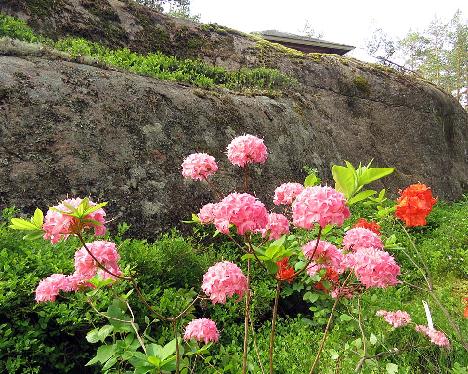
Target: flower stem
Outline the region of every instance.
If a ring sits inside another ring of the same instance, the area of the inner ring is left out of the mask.
[[[363,328],[362,319],[362,314],[361,301],[362,295],[358,295],[358,323],[362,338],[363,346],[363,356],[361,360],[359,362],[355,370],[355,372],[360,372],[367,356],[367,349],[365,333]]]
[[[179,374],[180,370],[179,368],[180,366],[180,358],[179,345],[177,333],[177,320],[175,320],[172,322],[175,339],[176,349],[176,374]]]
[[[326,328],[324,332],[324,335],[322,339],[320,344],[319,349],[315,358],[312,366],[309,372],[309,374],[313,374],[315,369],[318,364],[324,345],[327,338],[329,329],[333,318],[333,314],[339,301],[340,297],[340,295],[338,294],[333,305],[329,318],[327,322]],[[352,273],[350,272],[345,280],[341,286],[343,288],[349,279]]]
[[[244,331],[243,354],[242,369],[242,373],[245,374],[247,373],[247,362],[248,340],[249,329],[250,307],[250,278],[251,262],[250,257],[247,261],[247,290],[245,298],[245,310]]]
[[[270,338],[269,353],[269,366],[270,374],[273,374],[273,358],[274,346],[275,332],[277,316],[278,309],[278,305],[280,293],[281,283],[279,280],[277,283],[276,290],[275,299],[272,318],[272,322]]]

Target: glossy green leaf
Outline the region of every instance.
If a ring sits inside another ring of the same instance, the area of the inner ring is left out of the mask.
[[[360,192],[349,199],[348,202],[349,205],[352,205],[356,203],[366,199],[376,194],[376,191],[372,190],[366,190]]]
[[[12,218],[11,220],[11,224],[9,227],[12,229],[16,230],[33,231],[40,229],[41,228],[37,226],[33,223],[27,220],[19,218]]]
[[[340,192],[344,194],[347,199],[352,196],[357,187],[357,180],[356,175],[354,170],[343,166],[333,165],[332,169],[332,173],[335,184],[335,189]]]

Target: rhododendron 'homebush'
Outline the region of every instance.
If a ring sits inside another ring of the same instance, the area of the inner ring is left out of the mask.
[[[210,267],[203,277],[202,289],[208,297],[209,296],[214,304],[219,303],[224,304],[227,297],[232,297],[235,293],[241,298],[248,289],[247,283],[247,279],[238,266],[231,262],[227,261],[216,263],[216,264]]]
[[[368,221],[365,219],[364,218],[360,218],[354,225],[353,228],[362,227],[360,228],[365,228],[370,230],[376,234],[379,235],[381,234],[380,231],[381,228],[379,224],[373,221]]]
[[[55,301],[60,291],[68,292],[72,291],[76,291],[78,287],[78,279],[72,276],[67,276],[63,274],[54,274],[40,281],[36,289],[35,294],[35,300],[38,302]]]
[[[349,230],[345,233],[343,240],[343,245],[344,249],[349,250],[355,251],[366,248],[372,248],[383,249],[384,246],[380,237],[372,231],[366,228],[357,227]]]
[[[287,217],[282,214],[274,213],[270,213],[268,217],[268,222],[265,229],[261,230],[263,238],[268,236],[268,240],[277,240],[282,236],[289,233],[289,222]]]
[[[219,339],[219,333],[217,328],[215,322],[210,319],[204,318],[200,318],[191,321],[186,327],[184,335],[184,340],[189,341],[187,340],[193,339],[197,341],[203,341],[206,345],[210,342],[217,342]]]
[[[428,337],[432,343],[433,343],[441,347],[447,347],[451,344],[450,343],[448,339],[444,333],[433,328],[423,325],[417,325],[415,328],[416,331],[422,333]]]
[[[189,179],[198,180],[204,180],[214,173],[218,170],[218,166],[216,162],[214,157],[209,155],[205,153],[196,153],[190,155],[183,161],[182,166],[182,174],[185,178]]]
[[[221,233],[229,234],[229,224],[236,226],[239,235],[243,235],[248,232],[255,232],[265,228],[268,222],[268,213],[263,203],[248,193],[231,193],[218,203],[217,203],[213,209],[214,224]]]
[[[106,227],[104,227],[106,212],[101,208],[84,217],[84,221],[68,215],[67,213],[71,213],[70,206],[76,208],[84,201],[80,198],[75,198],[71,199],[67,199],[47,211],[43,225],[44,235],[44,239],[49,240],[54,244],[58,243],[61,239],[66,239],[69,235],[82,228],[94,228],[94,232],[96,236],[103,236],[106,232]],[[101,223],[97,224],[90,221],[86,223],[86,220],[91,220]],[[93,206],[97,205],[89,200],[89,205]],[[83,227],[76,227],[79,225]]]
[[[325,269],[329,268],[338,274],[342,273],[344,271],[343,262],[344,257],[341,251],[336,246],[329,242],[320,240],[317,246],[317,241],[315,240],[309,242],[302,247],[303,252],[305,257],[313,260],[307,268],[307,273],[311,276],[315,275],[321,269],[325,268]]]
[[[383,317],[385,321],[391,325],[396,328],[404,326],[411,322],[411,318],[409,314],[407,312],[398,310],[393,312],[391,311],[380,310],[375,314],[378,316]]]
[[[231,163],[240,167],[244,167],[250,163],[263,163],[267,160],[268,154],[267,148],[261,139],[252,135],[245,135],[234,138],[231,142],[227,147],[227,157]]]
[[[284,183],[275,189],[274,194],[274,199],[273,201],[275,205],[291,205],[296,197],[304,190],[304,186],[299,183]]]
[[[342,225],[345,219],[350,216],[350,212],[343,194],[328,186],[315,186],[305,188],[296,198],[292,204],[293,216],[293,222],[295,226],[306,229],[311,229],[317,222],[322,228],[329,224]]]
[[[110,272],[118,276],[122,274],[118,264],[120,257],[117,251],[116,246],[114,243],[106,241],[95,241],[91,243],[87,243],[87,249],[83,247],[75,253],[75,275],[81,279],[88,280],[99,274],[102,279],[115,278],[108,273]],[[89,250],[92,254],[109,272],[104,271],[103,269],[99,268],[96,262],[88,252]]]
[[[346,266],[351,268],[354,272],[358,280],[367,288],[373,287],[384,288],[395,285],[399,282],[397,278],[400,274],[400,268],[393,258],[388,252],[374,248],[364,248],[346,255],[343,262]]]

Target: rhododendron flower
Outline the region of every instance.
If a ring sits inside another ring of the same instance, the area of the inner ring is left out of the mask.
[[[268,240],[278,240],[281,236],[289,233],[289,222],[287,217],[282,214],[270,213],[268,217],[268,222],[265,228],[261,230],[262,234],[262,237],[266,237],[268,235]]]
[[[344,249],[356,251],[361,249],[368,248],[372,248],[383,249],[384,246],[380,237],[369,229],[363,228],[357,227],[359,228],[354,228],[347,231],[343,239],[343,245]]]
[[[448,339],[444,333],[433,328],[423,325],[417,325],[415,328],[416,331],[424,334],[429,338],[431,342],[441,347],[447,347],[451,344],[450,343]]]
[[[184,335],[184,340],[187,341],[191,339],[195,339],[197,341],[202,341],[206,344],[210,342],[217,342],[219,339],[219,333],[217,328],[215,322],[210,319],[205,318],[201,318],[192,320],[186,327]]]
[[[247,290],[247,279],[244,275],[239,267],[233,263],[228,261],[223,261],[211,266],[205,274],[204,274],[201,288],[210,298],[214,304],[219,303],[224,304],[226,301],[226,297],[232,297],[235,293],[241,298]]]
[[[263,139],[250,135],[245,135],[234,138],[230,143],[227,148],[227,157],[231,163],[240,167],[243,167],[250,163],[264,163],[268,156],[267,147],[263,144]]]
[[[278,268],[276,276],[276,279],[280,280],[287,281],[290,283],[293,281],[295,273],[294,268],[289,265],[289,259],[290,258],[286,257],[280,261],[276,262]]]
[[[411,317],[407,312],[398,310],[394,312],[382,310],[378,310],[376,314],[378,316],[383,317],[385,321],[391,325],[396,328],[407,325],[407,324],[411,322]]]
[[[198,216],[198,217],[203,224],[212,223],[214,222],[214,210],[217,204],[209,203],[205,205],[200,209]]]
[[[242,235],[248,232],[257,232],[257,231],[265,228],[268,222],[268,213],[263,203],[262,203],[253,196],[246,193],[232,193],[216,204],[213,210],[214,222],[217,229],[221,232],[227,234],[229,233],[229,224],[232,224],[236,226],[238,234]]]
[[[284,183],[275,189],[275,193],[273,201],[275,205],[291,205],[296,197],[298,195],[304,190],[304,186],[299,183]]]
[[[400,268],[393,258],[388,252],[374,248],[364,248],[345,256],[343,263],[344,265],[353,269],[357,278],[366,288],[375,287],[384,288],[399,283],[397,277],[400,273]]]
[[[182,166],[182,174],[185,178],[189,179],[198,180],[204,180],[217,171],[218,167],[214,157],[209,155],[205,153],[195,153],[190,155],[183,161]]]
[[[321,290],[325,292],[333,291],[333,289],[329,287],[325,287],[325,286],[324,282],[327,281],[331,282],[331,286],[336,288],[339,282],[339,275],[336,271],[329,267],[326,268],[326,272],[325,274],[319,282],[315,283],[314,288]]]
[[[378,235],[381,235],[380,230],[381,228],[379,224],[373,221],[367,221],[367,220],[363,218],[359,218],[357,222],[355,223],[353,227],[356,228],[358,227],[365,228],[373,232]]]
[[[309,265],[306,272],[311,276],[315,275],[320,270],[324,268],[330,268],[339,274],[343,272],[345,268],[342,265],[344,257],[341,251],[334,245],[326,241],[319,241],[317,246],[317,241],[313,240],[304,245],[302,249],[305,257],[313,260]]]
[[[419,183],[411,185],[401,192],[400,191],[400,196],[397,200],[396,212],[395,213],[397,218],[403,220],[408,227],[417,226],[424,226],[426,223],[426,217],[431,211],[433,206],[436,202],[436,199],[432,195],[431,189],[425,185]]]
[[[60,291],[68,292],[76,290],[78,288],[78,284],[75,278],[61,274],[54,274],[40,281],[36,289],[35,294],[35,298],[36,302],[55,301]]]
[[[117,251],[114,243],[105,241],[94,241],[94,242],[86,244],[87,248],[100,263],[110,272],[118,276],[122,274],[118,264],[120,257]],[[82,280],[89,280],[98,274],[102,279],[113,278],[113,276],[99,267],[96,262],[88,252],[85,247],[83,247],[75,253],[75,271],[74,275]]]
[[[465,307],[464,312],[464,318],[468,318],[468,297],[466,298],[464,298]]]
[[[84,201],[80,198],[74,198],[72,199],[66,199],[58,205],[48,210],[44,220],[43,228],[44,232],[44,239],[49,240],[54,244],[58,243],[61,239],[66,239],[69,235],[86,228],[94,228],[95,235],[100,236],[104,235],[106,232],[106,227],[104,227],[106,212],[101,208],[84,217],[84,220],[90,220],[99,222],[100,224],[89,222],[84,222],[75,217],[65,214],[67,213],[71,213],[71,211],[66,205],[76,208]],[[92,206],[97,205],[89,200],[89,205]]]
[[[342,225],[345,219],[350,216],[350,212],[343,194],[327,186],[315,186],[305,188],[296,198],[292,204],[293,216],[293,223],[298,227],[307,229],[311,229],[317,222],[322,228],[329,224]]]

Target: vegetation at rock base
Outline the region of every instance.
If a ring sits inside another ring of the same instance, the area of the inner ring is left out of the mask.
[[[131,72],[156,78],[193,84],[204,88],[208,88],[217,86],[235,90],[252,89],[267,91],[274,91],[289,87],[295,84],[295,80],[276,70],[262,67],[250,69],[245,68],[235,71],[229,71],[224,68],[209,65],[199,60],[182,59],[157,52],[144,55],[133,52],[126,48],[114,50],[97,43],[80,38],[66,38],[55,41],[48,39],[36,34],[24,21],[0,13],[0,37],[8,37],[32,43],[41,43],[59,51],[65,52],[75,58],[84,57],[108,66],[123,69]]]
[[[33,292],[40,279],[52,273],[69,272],[73,266],[70,259],[79,243],[75,238],[53,246],[43,242],[24,242],[21,234],[7,228],[10,218],[18,213],[15,209],[4,209],[0,225],[0,371],[11,373],[76,372],[94,355],[95,346],[84,341],[85,333],[94,327],[103,327],[107,318],[95,314],[83,293],[63,295],[56,303],[35,304]],[[162,310],[175,309],[198,285],[203,274],[211,263],[222,260],[240,261],[238,249],[232,242],[219,239],[211,239],[212,229],[197,229],[191,237],[183,237],[174,231],[153,242],[125,238],[128,225],[122,224],[112,238],[117,244],[122,257],[122,267],[131,266],[139,275],[143,292]],[[447,351],[425,344],[424,339],[401,329],[392,329],[374,314],[380,309],[406,309],[414,318],[424,322],[421,300],[431,301],[424,292],[416,292],[405,285],[363,295],[363,314],[371,351],[384,344],[391,353],[392,347],[399,347],[399,354],[387,354],[368,360],[365,373],[446,373],[461,374],[466,372],[468,361],[464,350],[456,343]],[[428,219],[427,226],[410,230],[411,239],[416,242],[434,277],[436,292],[453,315],[457,316],[466,337],[468,324],[462,322],[463,307],[462,300],[468,291],[468,284],[464,276],[468,270],[467,242],[468,218],[468,199],[453,203],[438,202]],[[304,373],[309,369],[311,348],[319,344],[331,305],[330,300],[322,296],[313,302],[308,291],[292,285],[283,289],[277,328],[276,373]],[[198,365],[198,373],[238,373],[241,362],[239,347],[243,328],[241,319],[242,303],[230,301],[224,306],[205,304],[191,312],[187,317],[209,315],[223,326],[220,344],[213,346],[207,363]],[[356,354],[362,347],[354,302],[342,306],[333,325],[320,368],[320,373],[353,373],[358,358]],[[267,360],[270,323],[269,309],[274,297],[271,291],[273,280],[263,277],[258,268],[254,273],[253,304],[256,343],[263,362]],[[422,280],[417,270],[396,248],[394,254],[405,270],[402,280],[416,284]],[[401,229],[389,223],[381,228],[383,234],[396,233],[396,240],[403,246],[409,246],[408,239]],[[442,314],[434,309],[433,317],[443,331],[451,331]],[[170,336],[170,331],[164,328],[151,330],[151,334],[162,342]],[[96,309],[111,303],[112,295],[103,295]],[[253,357],[249,364],[253,373],[261,372]],[[367,208],[361,208],[365,211],[356,211],[350,221],[362,216]],[[122,291],[117,283],[113,288],[116,294]],[[351,336],[349,343],[342,343]]]

